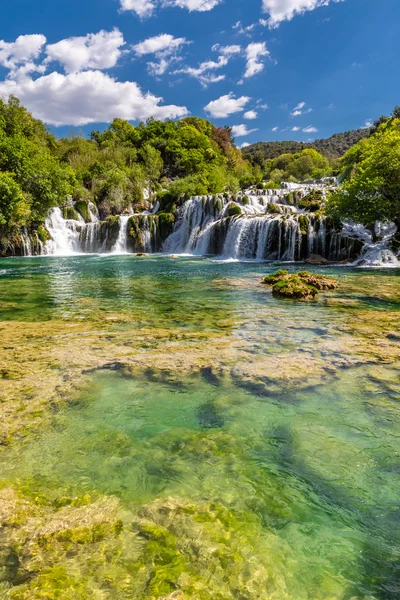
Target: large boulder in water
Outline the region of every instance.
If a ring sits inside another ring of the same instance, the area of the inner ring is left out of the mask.
[[[310,255],[305,261],[305,263],[310,264],[320,265],[323,264],[327,264],[329,261],[325,258],[320,255],[314,254]]]
[[[307,271],[301,271],[295,274],[290,274],[285,270],[281,270],[262,279],[262,283],[272,286],[272,293],[276,296],[300,300],[313,300],[319,291],[333,290],[337,288],[337,282],[333,279],[317,274],[313,274]]]

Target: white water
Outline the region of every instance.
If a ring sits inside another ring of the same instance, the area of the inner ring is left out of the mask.
[[[387,224],[383,223],[376,223],[375,228],[376,233],[381,239],[378,241],[373,243],[371,240],[371,233],[360,225],[355,226],[360,228],[360,235],[363,235],[368,241],[359,258],[353,263],[355,266],[370,267],[391,267],[400,268],[400,261],[393,251],[390,247],[391,238],[396,232],[396,226],[392,223]]]
[[[112,250],[112,254],[127,254],[128,252],[127,244],[128,238],[128,221],[132,215],[120,215],[119,220],[119,232],[118,237],[114,246]]]
[[[260,190],[252,189],[239,193],[235,199],[209,196],[189,198],[179,209],[174,230],[164,243],[163,251],[182,255],[213,255],[225,260],[270,260],[295,261],[310,254],[321,254],[332,260],[341,260],[353,256],[360,239],[365,245],[360,257],[352,264],[356,266],[389,266],[400,267],[399,259],[390,247],[390,242],[395,230],[394,225],[379,225],[377,232],[381,240],[373,244],[371,232],[359,224],[345,222],[342,231],[327,230],[326,220],[306,213],[288,204],[287,193],[294,191],[297,200],[314,189],[324,189],[320,184],[288,184],[279,190]],[[107,240],[108,228],[100,222],[97,207],[89,202],[90,223],[85,223],[81,217],[77,220],[64,220],[60,208],[53,208],[45,222],[51,237],[43,250],[44,254],[67,256],[79,253],[96,253],[127,254],[130,250],[128,234],[128,222],[131,215],[121,215],[119,221],[120,225],[117,239],[111,250]],[[153,216],[160,207],[157,202],[151,211],[142,212],[139,223],[140,235],[134,245],[150,254],[156,247],[157,221]],[[41,250],[41,243],[23,230],[21,238],[24,254],[28,255]],[[307,214],[308,222],[307,237],[301,235],[298,214]],[[235,203],[240,205],[242,214],[228,218],[231,206]],[[269,204],[274,204],[273,213],[269,212]]]
[[[45,246],[45,253],[50,255],[67,256],[79,253],[81,249],[80,240],[80,225],[85,223],[81,217],[81,221],[67,220],[64,219],[60,208],[56,207],[51,209],[45,223],[45,225],[51,237],[47,242]]]

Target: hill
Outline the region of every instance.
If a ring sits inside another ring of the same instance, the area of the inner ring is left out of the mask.
[[[292,154],[300,152],[308,147],[316,150],[331,160],[341,157],[347,150],[363,138],[370,136],[370,129],[357,129],[335,134],[328,138],[324,139],[319,139],[311,143],[291,141],[261,142],[248,146],[242,150],[244,156],[254,164],[261,164],[267,159],[272,159],[276,158],[282,154]]]

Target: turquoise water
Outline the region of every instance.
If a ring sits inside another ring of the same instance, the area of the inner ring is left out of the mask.
[[[120,570],[113,589],[104,588],[104,573],[95,560],[88,576],[88,555],[71,554],[71,548],[46,557],[43,572],[60,564],[75,581],[85,578],[85,591],[75,597],[202,598],[344,599],[394,600],[400,597],[400,434],[399,329],[400,287],[398,271],[322,269],[339,279],[341,288],[309,304],[278,300],[259,283],[261,276],[275,270],[277,265],[219,262],[190,258],[76,257],[65,259],[8,260],[0,262],[0,315],[3,328],[34,327],[14,343],[22,357],[25,344],[35,344],[38,360],[45,360],[44,343],[56,362],[61,379],[75,378],[68,392],[55,390],[42,422],[19,432],[1,452],[3,488],[11,486],[29,502],[46,509],[49,520],[72,498],[117,498],[125,532],[136,515],[163,526],[177,539],[178,556],[160,558],[160,550],[138,549],[129,537],[121,537],[122,551],[109,563]],[[11,597],[59,597],[35,574],[29,583],[12,581]],[[121,574],[135,578],[142,567],[129,567],[125,555],[134,549],[148,570],[146,583],[124,589]],[[172,502],[197,516],[183,519],[180,511],[168,526],[163,515]],[[71,336],[76,327],[77,336],[98,336],[82,349]],[[229,547],[229,561],[215,558],[216,547]],[[215,505],[228,512],[216,519],[224,533],[215,534]],[[60,360],[60,346],[72,360]],[[192,556],[194,543],[200,544],[196,559]],[[47,336],[53,325],[57,339]],[[26,368],[15,380],[24,379]]]

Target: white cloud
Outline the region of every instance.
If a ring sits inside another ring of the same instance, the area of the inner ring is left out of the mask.
[[[225,56],[230,57],[235,54],[241,53],[242,49],[240,45],[236,45],[220,46],[220,44],[215,44],[212,48],[213,51],[217,51],[221,54]]]
[[[312,126],[309,126],[305,128],[304,127],[302,131],[308,133],[313,133],[318,132],[318,128],[317,130],[316,128]]]
[[[261,58],[269,55],[269,51],[267,50],[266,43],[262,42],[263,43],[252,43],[247,46],[246,51],[246,60],[247,58],[246,70],[244,76],[245,78],[249,78],[260,72],[264,70],[264,63],[259,60]]]
[[[0,83],[0,96],[16,95],[27,108],[37,117],[54,126],[71,125],[78,126],[98,122],[109,122],[116,117],[129,120],[144,120],[151,116],[158,119],[162,119],[182,117],[189,113],[184,106],[166,105],[160,105],[163,99],[148,93],[143,93],[136,82],[119,82],[100,71],[85,71],[80,73],[73,73],[66,75],[54,72],[48,75],[33,80],[27,77],[19,80],[9,79]]]
[[[302,115],[311,113],[313,109],[309,108],[304,110],[306,103],[304,102],[299,102],[294,108],[291,113],[291,116],[294,117]]]
[[[163,6],[174,6],[182,8],[185,8],[191,12],[194,11],[205,12],[211,10],[223,1],[221,0],[163,0]]]
[[[246,96],[242,96],[236,99],[234,95],[231,91],[230,93],[210,102],[204,109],[208,113],[215,118],[224,118],[232,114],[243,111],[245,107],[245,105],[249,102],[251,98]]]
[[[63,65],[66,73],[76,73],[86,69],[106,69],[114,67],[116,65],[121,54],[120,48],[125,45],[124,37],[118,29],[114,29],[113,31],[109,32],[103,30],[96,34],[89,34],[83,37],[72,37],[47,46],[46,51],[47,56],[45,64],[56,61]]]
[[[241,137],[246,136],[254,132],[258,131],[258,129],[252,129],[248,130],[246,125],[245,124],[242,124],[238,125],[234,125],[232,128],[232,133],[233,137]]]
[[[274,132],[278,131],[279,128],[277,127],[273,127],[272,130]]]
[[[143,18],[151,16],[156,7],[156,2],[152,0],[120,0],[121,10],[124,11],[132,11],[137,13],[139,17]]]
[[[259,26],[264,27],[268,25],[268,21],[264,19],[260,18],[259,21],[256,22],[248,26],[244,27],[242,25],[241,21],[236,22],[233,26],[232,29],[236,30],[238,34],[245,34],[251,37],[250,33],[257,27]]]
[[[295,132],[299,131],[300,129],[301,128],[296,126],[292,128],[292,131]]]
[[[258,113],[254,110],[250,110],[250,111],[245,112],[243,116],[244,116],[245,119],[252,120],[256,119],[258,117]]]
[[[373,127],[373,121],[369,119],[367,120],[366,120],[363,128],[367,129]]]
[[[205,88],[209,83],[215,83],[225,79],[225,75],[214,75],[208,71],[213,71],[222,68],[228,64],[229,60],[226,56],[221,55],[218,57],[218,61],[206,61],[200,64],[197,68],[191,67],[184,67],[178,70],[174,71],[175,74],[186,74],[196,78]]]
[[[169,34],[160,34],[160,35],[153,37],[147,39],[133,46],[133,48],[136,54],[142,56],[148,54],[154,54],[167,51],[169,52],[173,51],[180,46],[186,43],[188,43],[185,38],[175,38]]]
[[[178,57],[177,53],[182,46],[189,43],[185,38],[175,38],[169,34],[160,34],[160,35],[149,38],[133,46],[133,49],[137,56],[143,56],[151,54],[154,54],[158,60],[158,62],[149,62],[148,67],[151,74],[158,75],[164,74],[168,69],[172,62],[176,61]]]
[[[311,11],[322,6],[326,6],[332,2],[339,2],[343,0],[263,0],[262,5],[263,11],[269,14],[268,24],[270,28],[276,27],[283,21],[289,21],[299,14],[302,14],[308,11]]]
[[[151,17],[157,7],[173,7],[186,8],[189,12],[196,11],[203,12],[211,10],[223,0],[120,0],[121,10],[124,11],[131,11],[136,13],[141,18]]]
[[[46,42],[46,36],[39,34],[32,35],[23,35],[18,37],[14,42],[8,43],[0,39],[0,64],[10,70],[14,71],[23,65],[27,65],[29,63],[33,66],[32,61],[38,58],[40,55]]]
[[[247,142],[243,142],[240,147],[241,148],[245,148],[251,145]]]

